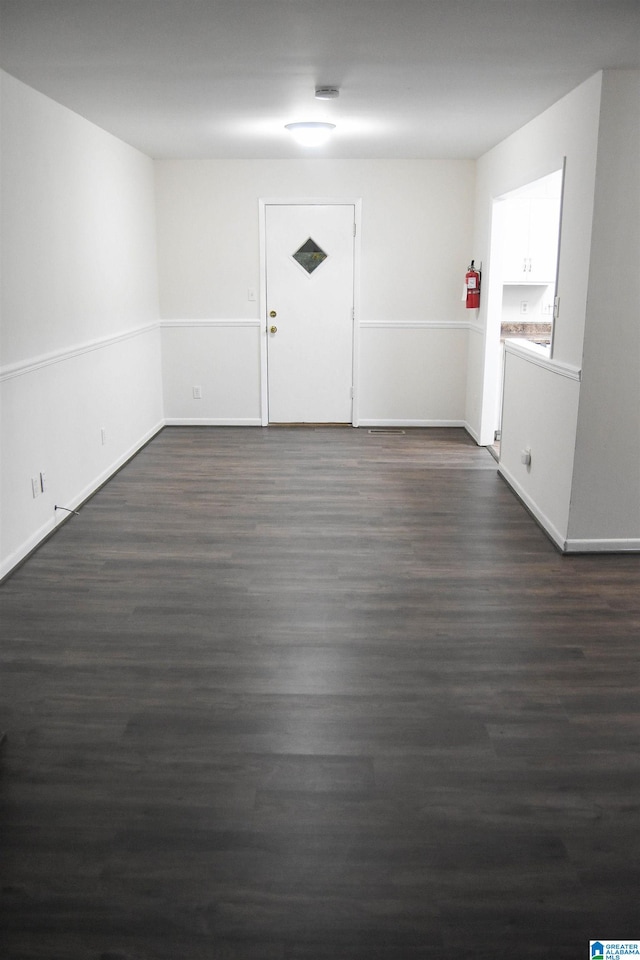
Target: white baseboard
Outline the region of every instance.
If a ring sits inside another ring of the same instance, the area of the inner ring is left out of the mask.
[[[465,428],[467,424],[462,420],[421,420],[399,419],[364,419],[360,418],[358,422],[358,427],[404,427],[408,428],[429,427],[442,427]]]
[[[81,490],[64,503],[64,507],[74,511],[102,486],[164,427],[164,419],[144,434],[140,439]],[[37,530],[15,550],[0,562],[0,581],[18,566],[71,515],[65,512],[57,513]]]
[[[85,501],[105,483],[158,433],[162,430],[165,424],[165,420],[160,420],[126,451],[121,455],[107,468],[99,474],[96,478],[74,497],[71,503],[65,505],[74,509]]]
[[[565,538],[526,493],[507,469],[499,464],[498,471],[540,525],[544,531],[563,554],[606,553],[640,553],[640,538]]]
[[[480,441],[480,437],[478,433],[471,427],[469,423],[465,421],[463,425],[466,431],[476,443],[476,444],[481,445]]]
[[[560,551],[564,553],[566,550],[566,542],[565,538],[557,529],[550,519],[545,515],[513,476],[502,464],[498,464],[498,472],[503,478],[526,507],[544,531]]]
[[[498,471],[556,546],[564,553],[640,553],[640,538],[586,539],[565,539],[504,466],[498,464]],[[129,449],[64,505],[73,510],[82,504],[106,482],[129,460],[165,426],[262,426],[260,418],[208,419],[166,418],[149,430]],[[0,580],[4,579],[38,547],[69,515],[65,514],[58,517],[52,517],[0,563]],[[465,421],[453,420],[378,420],[368,419],[359,421],[360,427],[463,427],[477,443],[476,434]]]
[[[404,427],[408,428],[425,427],[443,427],[466,428],[466,423],[461,420],[421,420],[399,419],[359,419],[357,426],[362,427]],[[165,418],[165,426],[263,426],[261,418]]]
[[[59,526],[54,515],[49,520],[38,529],[14,551],[1,561],[0,566],[0,581],[10,574],[23,561]]]
[[[165,426],[233,426],[237,427],[256,426],[262,426],[261,417],[255,418],[165,418],[164,423]]]
[[[565,553],[633,553],[640,552],[640,538],[598,539],[575,539],[571,538],[566,540],[565,549]]]

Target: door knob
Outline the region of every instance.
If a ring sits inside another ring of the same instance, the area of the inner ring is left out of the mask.
[[[269,314],[270,318],[274,318],[278,315],[277,314],[275,310],[271,310]]]
[[[270,333],[273,334],[277,333],[277,326],[273,325],[270,328]]]

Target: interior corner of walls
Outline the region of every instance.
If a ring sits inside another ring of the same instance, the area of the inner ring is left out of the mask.
[[[465,420],[462,424],[465,430],[469,435],[476,443],[477,445],[481,445],[480,442],[480,437],[477,431],[473,428],[469,422]]]

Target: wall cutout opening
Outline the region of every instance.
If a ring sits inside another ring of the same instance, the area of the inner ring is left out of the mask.
[[[564,164],[556,170],[495,199],[493,204],[491,246],[491,287],[488,298],[487,317],[485,402],[489,405],[486,433],[490,432],[495,454],[499,456],[502,418],[504,367],[504,345],[507,340],[515,340],[522,346],[542,353],[549,358],[553,355],[553,341],[557,311],[557,283],[560,242]]]

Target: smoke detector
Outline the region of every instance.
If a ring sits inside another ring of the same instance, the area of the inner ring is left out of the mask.
[[[315,99],[328,100],[336,99],[339,95],[339,88],[332,86],[318,86],[315,90]]]

